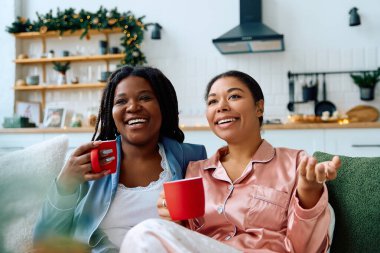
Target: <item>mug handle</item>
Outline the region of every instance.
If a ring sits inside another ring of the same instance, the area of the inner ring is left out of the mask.
[[[100,173],[102,170],[100,166],[99,159],[99,152],[98,148],[96,148],[91,150],[91,158],[92,172],[95,173]]]

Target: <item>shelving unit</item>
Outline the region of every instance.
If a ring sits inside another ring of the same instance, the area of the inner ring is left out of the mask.
[[[106,84],[107,83],[96,83],[86,84],[83,83],[79,84],[72,84],[54,85],[50,85],[42,86],[44,85],[18,86],[14,87],[14,90],[21,91],[35,91],[48,90],[52,90],[79,89],[87,89],[104,88]]]
[[[45,58],[41,58],[21,59],[17,59],[13,61],[17,64],[33,64],[59,62],[81,62],[98,61],[102,61],[119,60],[125,57],[125,54],[105,54],[107,55],[102,55],[82,56],[73,56],[63,57]]]
[[[42,79],[42,83],[45,84],[47,73],[46,68],[54,62],[77,62],[81,63],[88,62],[100,62],[104,61],[106,71],[110,71],[110,62],[120,60],[124,58],[126,54],[121,53],[117,54],[93,55],[80,55],[63,57],[43,58],[35,58],[15,59],[13,63],[27,67],[38,65],[41,67],[42,71],[40,78]],[[94,83],[64,84],[59,85],[55,84],[43,85],[36,85],[18,86],[14,85],[14,90],[16,93],[21,92],[39,92],[41,95],[41,108],[43,112],[46,105],[46,92],[56,92],[80,89],[102,89],[105,87],[105,83],[98,82]],[[72,37],[78,37],[82,35],[83,30],[79,30],[74,32],[65,32],[61,34],[57,31],[50,31],[45,33],[33,32],[18,33],[14,35],[16,39],[27,40],[36,39],[40,39],[42,44],[42,54],[46,54],[47,50],[46,45],[46,41],[51,38]],[[109,41],[109,36],[112,34],[122,33],[122,29],[118,28],[117,29],[97,31],[99,30],[89,30],[86,36],[88,39],[95,35],[104,35],[104,40]],[[15,105],[16,107],[16,100]]]

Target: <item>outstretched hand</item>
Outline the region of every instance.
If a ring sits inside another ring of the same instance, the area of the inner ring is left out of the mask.
[[[321,196],[324,182],[334,180],[337,176],[337,172],[341,165],[340,157],[334,156],[332,160],[318,163],[314,157],[303,157],[298,167],[299,177],[297,187],[297,193],[302,207],[307,209],[315,206]]]

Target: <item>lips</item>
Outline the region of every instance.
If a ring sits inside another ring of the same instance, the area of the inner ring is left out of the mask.
[[[216,121],[215,122],[216,125],[220,125],[233,122],[237,120],[238,119],[234,117],[231,117],[227,118],[219,119]]]
[[[132,125],[141,124],[147,122],[147,119],[141,118],[132,118],[134,119],[130,119],[126,121],[126,124],[132,126]]]

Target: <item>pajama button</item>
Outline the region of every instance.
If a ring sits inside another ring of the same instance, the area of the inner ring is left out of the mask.
[[[232,238],[230,237],[232,236],[229,236],[225,237],[225,239],[226,241]]]
[[[219,206],[217,209],[217,211],[220,215],[223,211],[223,206]]]
[[[228,188],[229,190],[233,190],[234,188],[234,186],[233,185],[229,185]]]

